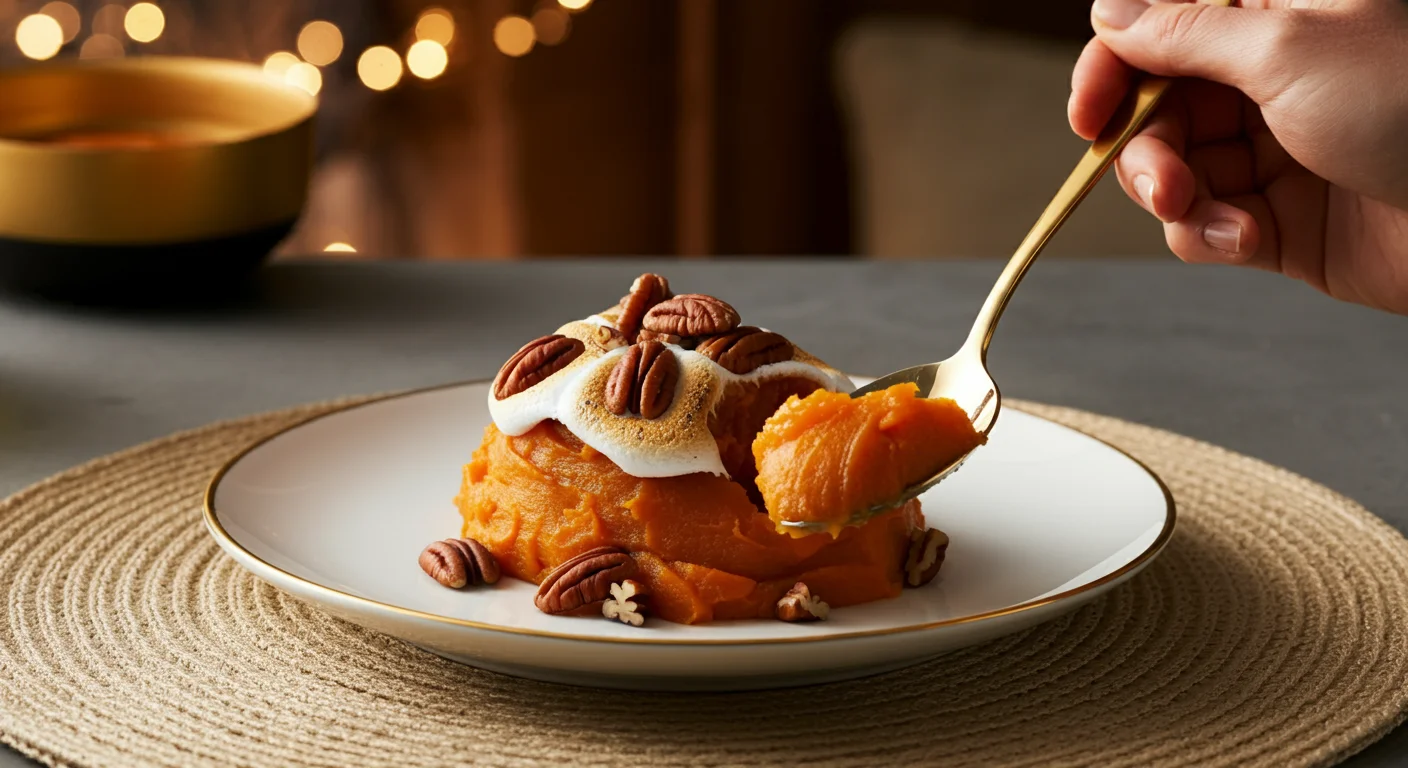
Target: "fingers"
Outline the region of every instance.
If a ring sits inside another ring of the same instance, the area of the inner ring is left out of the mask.
[[[1150,2],[1146,0],[1095,0],[1092,9],[1092,24],[1100,41],[1113,53],[1134,68],[1160,75],[1196,77],[1232,86],[1263,105],[1276,97],[1295,80],[1306,56],[1297,56],[1297,48],[1315,42],[1315,35],[1297,34],[1305,29],[1295,11],[1224,7],[1188,2]]]
[[[1170,222],[1182,217],[1192,203],[1195,192],[1195,175],[1182,157],[1186,147],[1187,113],[1181,99],[1175,97],[1165,101],[1140,133],[1128,143],[1116,160],[1115,171],[1122,188],[1133,200],[1162,221]]]
[[[1126,94],[1131,81],[1132,70],[1097,38],[1087,44],[1074,68],[1072,76],[1072,92],[1068,106],[1068,118],[1074,133],[1089,141],[1094,140]]]
[[[1261,250],[1264,229],[1253,214],[1229,202],[1203,197],[1195,200],[1185,216],[1164,226],[1167,245],[1182,260],[1189,263],[1209,263],[1265,266],[1273,260]]]
[[[1251,143],[1245,139],[1204,144],[1194,147],[1187,153],[1187,161],[1195,177],[1201,185],[1207,188],[1212,196],[1221,198],[1254,193],[1258,187]]]
[[[1134,201],[1165,223],[1174,222],[1184,217],[1194,202],[1196,190],[1195,177],[1191,169],[1165,141],[1143,133],[1129,142],[1116,162],[1116,174],[1123,189]]]

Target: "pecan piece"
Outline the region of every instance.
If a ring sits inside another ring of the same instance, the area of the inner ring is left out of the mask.
[[[929,583],[936,577],[944,560],[949,539],[945,533],[937,529],[931,528],[925,530],[914,530],[910,537],[910,544],[905,565],[905,585],[911,587],[919,587]]]
[[[635,576],[637,569],[634,559],[624,550],[613,547],[599,547],[565,561],[546,576],[541,583],[535,597],[535,605],[542,611],[549,614],[582,614],[601,610],[599,606],[609,597],[611,585]]]
[[[732,306],[721,300],[711,296],[699,294],[683,294],[657,304],[645,316],[642,324],[644,328],[654,332],[672,334],[682,337],[713,335],[729,331],[736,327],[740,321],[739,314]]]
[[[675,354],[660,341],[641,341],[629,348],[619,360],[608,379],[605,398],[608,409],[619,416],[629,411],[647,419],[654,419],[666,412],[674,400],[676,387],[679,379],[679,366]]]
[[[536,339],[523,346],[501,368],[493,382],[493,392],[496,399],[502,400],[525,391],[568,365],[584,352],[585,346],[581,340],[554,334]]]
[[[449,539],[432,543],[419,556],[419,564],[422,570],[444,586],[457,589],[462,587],[496,583],[500,577],[500,568],[494,555],[482,544],[472,539]]]
[[[613,619],[638,627],[643,625],[646,611],[643,600],[649,594],[644,584],[633,579],[627,579],[622,582],[610,586],[611,598],[605,601],[602,606],[603,617]]]
[[[779,334],[748,326],[744,326],[727,333],[706,339],[697,346],[696,350],[731,372],[740,375],[748,373],[762,366],[791,360],[794,354],[794,347],[787,339]]]
[[[668,280],[662,276],[651,273],[644,273],[633,282],[630,292],[619,301],[621,311],[617,321],[617,328],[629,342],[634,342],[641,327],[641,323],[648,311],[661,302],[672,297]]]
[[[822,620],[826,619],[829,613],[829,606],[818,596],[813,596],[805,583],[797,582],[778,602],[776,608],[776,615],[779,620],[792,622]]]
[[[616,329],[612,327],[604,325],[599,325],[594,327],[592,332],[593,340],[598,346],[608,351],[626,345],[626,340],[622,333]]]

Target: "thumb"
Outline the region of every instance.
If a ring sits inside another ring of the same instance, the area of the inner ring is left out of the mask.
[[[1191,2],[1151,2],[1147,0],[1095,0],[1092,10],[1092,23],[1098,38],[1121,59],[1137,69],[1163,76],[1189,76],[1217,82],[1240,90],[1260,104],[1268,103],[1293,82],[1297,59],[1304,59],[1288,45],[1294,12],[1282,9],[1269,10],[1227,7]]]

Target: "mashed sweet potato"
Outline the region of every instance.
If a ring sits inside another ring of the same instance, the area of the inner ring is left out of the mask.
[[[756,481],[770,517],[775,521],[813,522],[829,525],[836,532],[854,513],[898,497],[905,488],[928,477],[984,441],[962,409],[951,400],[919,398],[915,384],[901,384],[854,399],[845,393],[815,391],[804,397],[790,397],[767,422],[751,445],[758,473]]]
[[[463,535],[478,540],[493,552],[505,574],[537,583],[557,564],[597,546],[618,546],[633,553],[650,592],[651,613],[669,621],[692,624],[721,619],[772,617],[779,598],[799,580],[835,608],[899,595],[911,531],[925,525],[917,501],[836,535],[794,537],[777,531],[774,521],[758,507],[749,450],[764,421],[785,401],[794,402],[817,387],[803,380],[782,378],[759,385],[733,385],[710,421],[731,479],[702,472],[669,478],[640,478],[629,475],[555,421],[545,421],[521,436],[510,437],[491,425],[464,471],[457,503],[464,520]]]

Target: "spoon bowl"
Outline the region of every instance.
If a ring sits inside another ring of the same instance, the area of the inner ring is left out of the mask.
[[[851,397],[856,398],[900,384],[912,383],[918,386],[918,397],[952,399],[969,417],[975,430],[986,437],[995,424],[1000,408],[1001,397],[996,383],[986,369],[980,348],[966,344],[958,353],[944,361],[915,366],[891,373],[852,391]],[[845,525],[859,525],[873,517],[895,508],[924,493],[960,468],[970,455],[971,451],[957,457],[925,479],[908,487],[898,497],[857,511]],[[795,530],[814,533],[830,530],[830,526],[824,523],[793,521],[783,521],[781,525]]]
[[[988,372],[980,354],[974,355],[967,346],[945,361],[916,366],[891,373],[851,392],[852,398],[887,389],[897,384],[913,383],[918,386],[919,397],[952,399],[968,416],[976,432],[986,437],[995,425],[1000,407],[1001,397],[996,383]],[[907,502],[933,487],[960,468],[972,451],[958,457],[924,480],[906,488],[898,498],[860,510],[858,517],[861,522]]]

